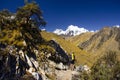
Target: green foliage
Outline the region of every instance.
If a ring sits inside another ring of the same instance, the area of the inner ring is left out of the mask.
[[[7,72],[1,71],[2,69],[0,71],[1,76],[6,77],[6,76],[10,76],[13,75],[6,70],[7,68],[5,67],[9,67],[10,65],[4,67],[4,65],[9,63],[9,60],[7,63],[8,52],[11,50],[11,53],[9,54],[13,54],[16,55],[16,51],[17,52],[15,48],[20,49],[18,50],[23,49],[25,53],[29,53],[27,54],[31,57],[32,54],[32,57],[36,58],[36,56],[34,50],[40,50],[39,48],[40,44],[44,41],[42,37],[41,36],[39,27],[44,26],[45,26],[46,22],[44,20],[42,16],[42,12],[38,5],[36,3],[32,2],[33,3],[28,3],[22,7],[19,8],[16,12],[17,13],[12,13],[7,10],[0,11],[0,43],[4,44],[6,45],[4,49],[0,48],[0,59],[3,59],[5,55],[5,60],[6,62],[3,62],[4,60],[1,60],[2,63],[1,63],[0,67],[5,69]],[[14,79],[10,78],[10,80],[31,80],[35,80],[32,75],[27,75],[27,74],[17,79],[18,78]],[[46,48],[44,47],[43,46],[43,50],[44,48],[50,52],[52,52],[52,50],[54,50],[47,46]],[[13,50],[9,49],[11,48],[8,46],[15,46]],[[16,56],[13,58],[16,59]],[[12,72],[12,68],[10,71]],[[22,64],[22,65],[26,66],[23,64]],[[12,65],[11,65],[12,67],[14,66]],[[12,64],[11,61],[10,63]],[[6,56],[7,54],[7,58]],[[14,59],[13,61],[15,61]],[[7,78],[6,80],[8,80]],[[3,75],[4,74],[6,75]]]
[[[108,53],[106,54],[97,61],[93,66],[91,70],[91,76],[92,80],[114,80],[118,78],[115,76],[120,75],[120,72],[118,71],[120,71],[118,66],[120,66],[120,62],[118,61],[116,52],[112,51],[108,51],[110,52],[106,52]]]
[[[42,43],[43,39],[41,36],[39,26],[44,26],[46,23],[43,18],[42,16],[42,12],[38,5],[34,2],[30,3],[28,3],[22,7],[21,7],[17,10],[15,14],[10,12],[7,10],[0,11],[0,41],[7,44],[12,45],[23,46],[23,41],[25,41],[27,45],[28,46],[32,46],[32,47],[38,44],[39,46],[39,43]]]
[[[27,24],[31,23],[35,25],[39,26],[42,25],[43,26],[47,23],[43,20],[42,13],[42,12],[39,7],[35,2],[31,2],[33,3],[29,3],[24,6],[19,8],[17,11],[16,15],[18,20],[21,20],[21,23],[23,23]]]
[[[100,58],[98,59],[96,63],[94,63],[91,69],[91,72],[89,73],[83,72],[79,75],[81,76],[77,76],[82,80],[119,80],[120,78],[120,62],[117,57],[117,53],[113,51],[110,51],[108,52]]]

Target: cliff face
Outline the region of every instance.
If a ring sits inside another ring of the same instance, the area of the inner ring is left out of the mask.
[[[31,67],[33,67],[35,70],[35,67],[29,65],[31,64],[27,62],[29,61],[27,60],[31,60],[29,59],[30,58],[26,59],[27,54],[22,53],[24,52],[21,53],[21,51],[16,51],[14,48],[16,47],[10,46],[9,47],[7,46],[4,48],[0,48],[0,69],[1,67],[0,74],[0,79],[3,80],[7,80],[5,79],[9,80],[8,79],[14,80],[18,79],[18,80],[24,76],[26,74],[27,76],[26,71],[27,70]],[[32,76],[33,75],[28,75],[30,76],[34,79]]]
[[[120,42],[120,35],[119,37],[120,32],[120,28],[115,27],[109,28],[110,27],[106,27],[104,28],[93,35],[89,38],[90,39],[86,41],[80,44],[79,43],[79,48],[83,49],[84,50],[89,51],[93,53],[104,53],[106,51],[111,50],[116,51],[120,51],[120,47],[119,49],[120,45],[119,46]]]

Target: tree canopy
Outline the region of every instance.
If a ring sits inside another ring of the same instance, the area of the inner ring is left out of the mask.
[[[13,13],[7,10],[0,11],[0,31],[3,31],[0,33],[4,34],[3,33],[5,33],[5,31],[5,29],[7,33],[9,30],[13,30],[11,31],[15,30],[19,31],[23,40],[25,40],[25,41],[28,47],[30,45],[34,46],[33,45],[41,43],[43,39],[42,38],[40,32],[40,28],[41,26],[45,26],[46,24],[46,23],[43,18],[42,11],[37,3],[33,2],[29,3],[28,3],[23,6],[18,8],[16,12],[17,13]],[[3,35],[5,36],[2,36],[2,40],[3,38],[4,37],[6,36],[6,35],[5,34]],[[1,34],[0,36],[1,38]]]

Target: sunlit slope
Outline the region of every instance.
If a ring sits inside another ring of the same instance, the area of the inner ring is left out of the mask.
[[[83,33],[79,35],[68,38],[66,39],[69,41],[73,43],[77,46],[81,43],[83,43],[85,41],[89,40],[90,37],[94,34],[96,33],[93,32],[85,32],[87,33]]]
[[[89,32],[81,34],[77,36],[72,37],[65,39],[67,40],[74,44],[84,51],[85,51],[89,54],[91,54],[91,56],[94,60],[95,61],[99,58],[105,54],[106,54],[107,51],[116,51],[119,58],[120,56],[120,28],[114,27],[109,28],[111,27],[104,27],[104,28],[97,32],[93,33]]]
[[[91,66],[93,62],[93,59],[92,59],[90,54],[86,53],[86,52],[79,49],[79,47],[78,47],[72,42],[68,40],[64,40],[66,39],[53,33],[48,32],[44,31],[42,31],[41,34],[44,39],[48,41],[50,40],[54,40],[59,44],[60,44],[61,47],[69,54],[73,52],[75,53],[77,62],[76,64],[80,64],[78,65],[83,64],[89,64],[87,65]]]
[[[116,51],[119,58],[120,52],[120,28],[115,27],[109,28],[111,27],[104,27],[104,28],[93,35],[86,41],[84,41],[84,42],[79,44],[79,47],[84,50],[88,52],[91,52],[93,57],[93,58],[97,59],[108,51]]]

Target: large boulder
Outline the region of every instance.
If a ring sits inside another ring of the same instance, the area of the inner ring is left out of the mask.
[[[68,55],[67,54],[58,43],[54,40],[51,40],[48,42],[50,46],[54,48],[56,52],[57,53],[53,55],[52,54],[51,59],[59,63],[61,62],[64,63],[68,63],[69,61]]]

